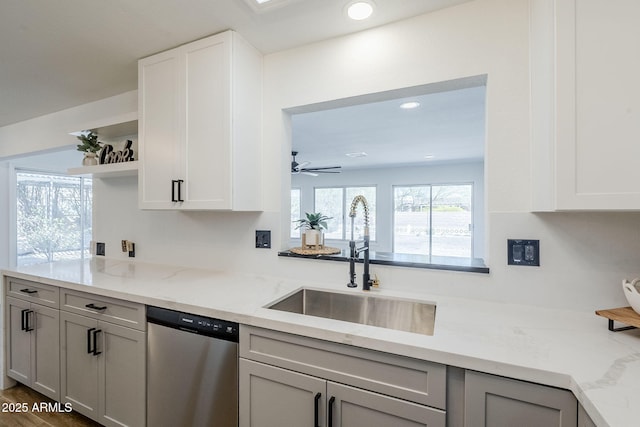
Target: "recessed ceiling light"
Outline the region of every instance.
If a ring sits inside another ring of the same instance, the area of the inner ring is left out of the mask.
[[[373,11],[373,6],[371,2],[365,1],[358,1],[349,5],[347,9],[347,14],[351,19],[356,20],[363,20],[368,18],[372,15]]]
[[[350,152],[352,153],[348,153],[344,154],[348,157],[355,158],[367,157],[365,156],[369,155],[365,152]]]
[[[259,13],[259,14],[274,10],[292,3],[300,0],[245,0],[246,3],[252,8],[254,12]]]
[[[400,108],[405,109],[412,109],[416,108],[420,106],[420,103],[416,101],[408,101],[410,102],[405,102],[400,105]]]

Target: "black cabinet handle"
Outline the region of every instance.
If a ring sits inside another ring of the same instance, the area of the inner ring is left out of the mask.
[[[314,402],[314,427],[320,427],[319,424],[319,401],[321,397],[321,393],[319,392],[315,395]]]
[[[21,329],[22,331],[26,331],[27,329],[26,323],[27,324],[26,316],[29,309],[24,309],[22,310],[21,311]]]
[[[102,332],[100,329],[99,329],[92,331],[93,336],[94,346],[93,351],[93,355],[96,356],[102,353],[101,351],[97,351],[97,335]]]
[[[107,306],[96,306],[95,304],[91,303],[90,304],[86,304],[85,307],[91,309],[102,311],[107,309]]]
[[[25,320],[26,320],[25,324],[26,328],[25,331],[28,332],[32,331],[35,329],[30,326],[30,318],[33,316],[29,316],[35,312],[32,310],[27,310],[25,314]]]
[[[329,399],[328,406],[328,427],[333,427],[333,405],[335,401],[335,397],[333,396]]]
[[[19,291],[27,294],[33,294],[38,292],[38,290],[31,290],[27,288],[23,289],[22,289]]]
[[[26,331],[24,332],[29,332],[35,330],[30,326],[29,322],[30,318],[30,314],[34,313],[32,310],[28,309],[23,309],[21,312],[21,330]]]
[[[177,180],[178,186],[178,194],[177,201],[180,202],[184,202],[181,195],[181,191],[182,183],[185,181],[180,179],[181,180]]]
[[[172,180],[171,183],[171,200],[172,202],[176,202],[178,201],[175,196],[175,185],[177,182],[177,180]]]
[[[181,195],[181,187],[184,180],[180,179],[178,180],[172,180],[171,183],[172,188],[171,189],[171,201],[174,202],[184,202]],[[177,185],[177,198],[176,195],[176,183]]]
[[[97,328],[91,328],[87,330],[87,352],[88,354],[92,354],[93,352],[91,343],[92,333]]]

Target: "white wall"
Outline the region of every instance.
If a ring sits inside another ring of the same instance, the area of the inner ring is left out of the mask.
[[[280,239],[285,243],[290,221],[288,212],[290,141],[289,119],[282,109],[364,94],[487,73],[486,181],[488,221],[487,261],[492,273],[480,274],[375,266],[384,287],[529,304],[590,310],[616,306],[625,302],[619,283],[622,278],[640,275],[640,215],[636,213],[556,213],[540,215],[529,213],[531,196],[529,140],[528,0],[480,0],[360,33],[265,56],[263,187],[265,213],[196,212],[192,213],[138,211],[135,177],[97,181],[95,185],[95,239],[106,241],[108,256],[125,257],[119,250],[119,239],[135,240],[139,260],[248,271],[299,279],[302,285],[315,275],[317,281],[346,282],[347,270],[343,263],[277,257]],[[38,128],[39,141],[6,140],[7,130],[0,129],[1,151],[13,153],[39,146],[42,136],[76,123],[82,109],[59,116],[66,126],[36,119],[11,128]],[[541,239],[541,267],[506,266],[506,238]],[[272,250],[253,248],[255,229],[271,229],[275,240]]]

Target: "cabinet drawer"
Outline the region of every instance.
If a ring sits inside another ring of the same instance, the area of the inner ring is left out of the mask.
[[[6,277],[6,294],[13,297],[54,308],[59,308],[59,288],[55,286],[40,283],[11,277]]]
[[[70,312],[128,327],[142,331],[146,330],[145,306],[142,304],[134,303],[118,299],[65,289],[61,289],[61,309]]]
[[[326,379],[410,401],[438,408],[445,409],[446,397],[446,366],[439,364],[381,352],[274,331],[241,325],[240,332],[240,357],[261,362]]]

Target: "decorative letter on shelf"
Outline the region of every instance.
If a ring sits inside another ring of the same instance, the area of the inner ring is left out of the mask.
[[[100,164],[119,163],[123,162],[134,161],[134,151],[131,147],[133,142],[131,140],[127,140],[126,144],[124,149],[119,151],[114,151],[113,146],[109,144],[105,144],[102,149],[100,155]]]

